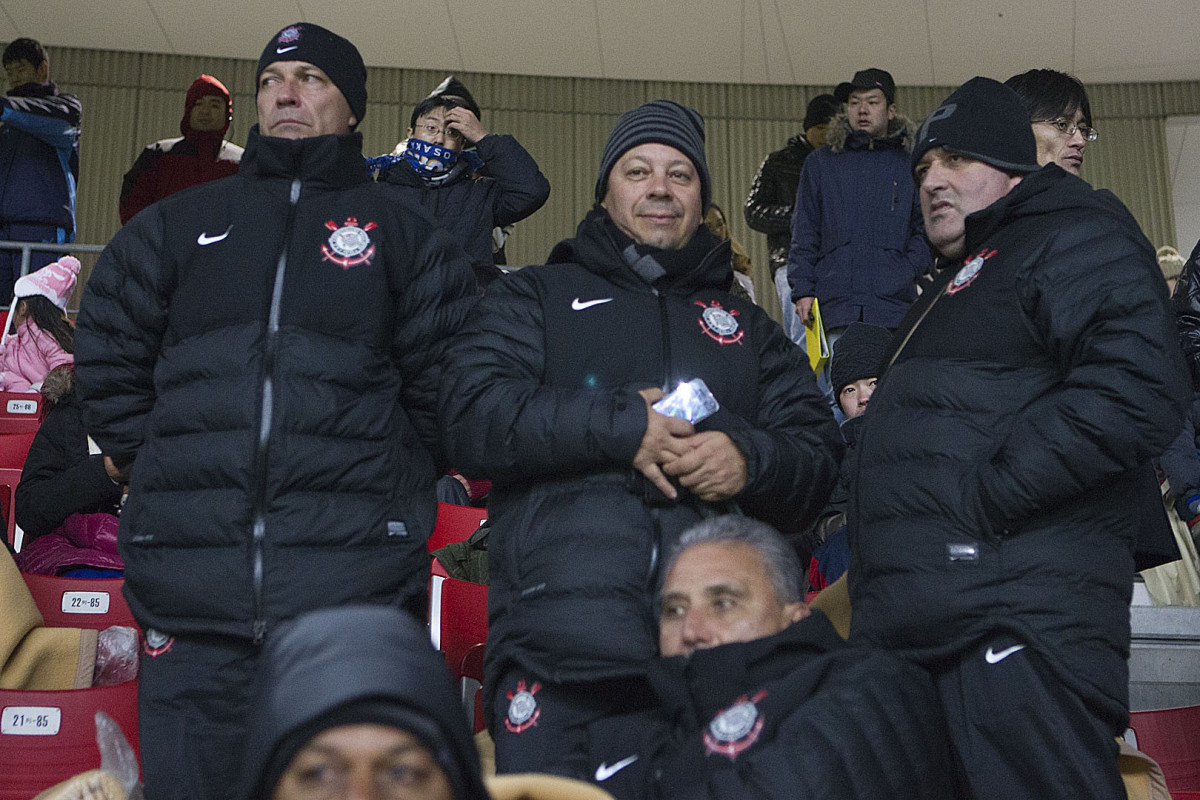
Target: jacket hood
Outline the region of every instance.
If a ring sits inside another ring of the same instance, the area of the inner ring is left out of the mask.
[[[608,229],[608,212],[597,204],[579,224],[574,238],[561,241],[553,248],[547,260],[547,264],[566,263],[579,263],[593,273],[603,275],[620,286],[647,286],[646,282],[629,266],[616,239]],[[717,288],[727,291],[732,284],[732,251],[728,240],[721,241],[702,224],[694,235],[710,245],[696,264],[681,274],[667,276],[655,282],[655,286],[685,292],[703,288]]]
[[[186,93],[183,114],[180,124],[180,132],[184,137],[201,142],[215,142],[214,147],[218,145],[228,130],[232,117],[232,101],[231,94],[221,81],[210,75],[202,74],[191,84]],[[209,131],[195,131],[190,124],[190,112],[199,99],[206,96],[216,96],[223,99],[225,104],[225,122],[219,130]]]
[[[275,786],[267,786],[268,771],[285,741],[299,747],[308,740],[296,740],[295,734],[310,733],[309,738],[331,726],[359,721],[377,721],[375,714],[356,720],[346,710],[390,709],[390,716],[413,721],[415,730],[406,728],[428,746],[453,787],[455,800],[487,800],[477,752],[441,655],[431,647],[424,628],[395,608],[376,606],[348,606],[317,611],[298,618],[269,640],[259,664],[252,726],[246,745],[242,776],[242,800],[256,800],[269,797]]]
[[[291,139],[264,136],[260,134],[259,125],[251,127],[239,171],[263,179],[276,178],[295,179],[315,183],[318,188],[335,189],[345,188],[370,180],[362,153],[362,135],[358,133]]]
[[[847,149],[855,150],[868,149],[863,145],[871,144],[864,138],[861,143],[857,141],[860,137],[850,137],[854,132],[845,113],[841,112],[831,120],[828,129],[828,145],[835,154]],[[898,113],[889,123],[885,136],[878,140],[883,146],[898,149],[902,148],[906,152],[911,154],[915,141],[916,127],[910,119]],[[878,149],[880,145],[876,144],[872,149]]]
[[[72,366],[62,366],[49,371],[42,383],[40,391],[45,400],[52,404],[56,404],[75,392],[75,374]]]
[[[1084,180],[1051,163],[1028,175],[1006,195],[987,207],[968,216],[965,221],[965,244],[967,253],[974,252],[979,243],[987,240],[1002,226],[1015,219],[1075,208],[1091,210],[1122,227],[1135,239],[1146,240],[1136,221],[1115,196],[1105,190],[1096,190]]]

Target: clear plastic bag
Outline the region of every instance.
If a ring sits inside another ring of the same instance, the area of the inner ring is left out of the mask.
[[[138,675],[139,655],[139,639],[136,629],[124,626],[113,626],[99,632],[97,639],[96,658],[93,679],[93,686],[110,686],[134,679]]]

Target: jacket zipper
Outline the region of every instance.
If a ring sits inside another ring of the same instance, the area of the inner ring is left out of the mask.
[[[893,180],[893,192],[891,208],[892,211],[895,211],[898,201],[898,182]]]
[[[269,442],[272,425],[273,403],[273,375],[282,293],[287,262],[287,253],[302,181],[294,179],[291,184],[289,211],[284,231],[283,244],[277,263],[274,279],[265,341],[260,426],[254,465],[255,495],[253,537],[254,642],[257,646],[263,642],[266,632],[263,597],[264,569],[263,556],[267,499]]]
[[[668,314],[665,296],[655,288],[650,288],[656,297],[659,307],[663,354],[663,365],[664,369],[662,391],[667,395],[675,388],[669,384],[676,378],[673,374],[672,352],[669,333]]]

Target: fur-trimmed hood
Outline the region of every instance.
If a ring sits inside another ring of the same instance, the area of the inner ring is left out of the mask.
[[[909,118],[901,114],[897,114],[889,123],[886,135],[880,140],[889,143],[885,146],[902,147],[907,154],[912,152],[915,141],[916,126]],[[828,145],[834,153],[842,152],[846,147],[847,141],[853,131],[845,112],[841,112],[831,119],[828,129]],[[851,149],[864,149],[851,146]]]
[[[68,365],[56,368],[47,373],[43,381],[40,391],[42,395],[49,404],[56,404],[75,391],[75,374],[73,366]]]

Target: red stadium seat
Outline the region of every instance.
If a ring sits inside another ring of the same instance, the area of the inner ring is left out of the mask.
[[[434,574],[431,579],[430,614],[430,629],[432,642],[436,648],[444,653],[447,665],[459,687],[464,706],[464,712],[476,731],[481,730],[482,710],[479,706],[478,695],[482,682],[484,649],[487,637],[487,586]]]
[[[451,543],[465,540],[480,527],[487,518],[486,509],[442,503],[438,503],[437,517],[434,530],[427,542],[427,549],[430,553]]]
[[[40,394],[0,392],[0,467],[20,469],[23,465],[34,437],[41,423],[42,399]]]
[[[7,540],[10,545],[15,545],[15,490],[21,478],[21,468],[0,468],[0,512],[6,524],[7,532]]]
[[[1179,792],[1200,792],[1200,705],[1176,708],[1131,712],[1129,726],[1134,735],[1133,745],[1156,761],[1162,769],[1169,789],[1175,798],[1179,797]]]
[[[137,680],[112,686],[60,691],[0,691],[0,800],[27,800],[42,791],[75,775],[100,766],[100,755],[96,742],[95,714],[102,709],[116,721],[137,753]]]
[[[76,578],[23,574],[24,579],[47,627],[70,627],[102,630],[113,625],[122,625],[137,628],[137,624],[121,592],[124,580],[120,578],[106,579]]]

